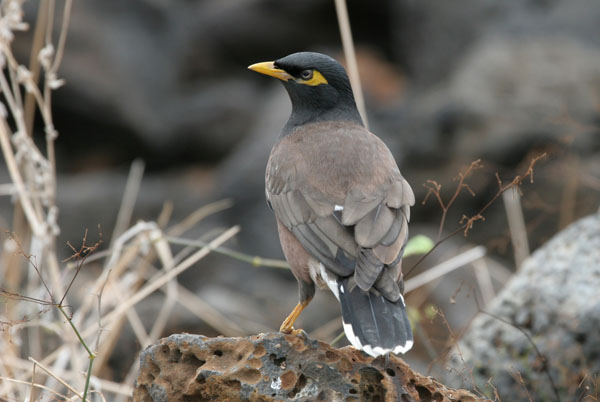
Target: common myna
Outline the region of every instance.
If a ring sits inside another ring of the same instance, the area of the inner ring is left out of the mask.
[[[372,356],[407,352],[414,343],[403,297],[401,260],[408,236],[409,207],[414,204],[414,195],[410,186],[402,176],[391,152],[381,140],[365,128],[356,106],[350,83],[344,68],[330,56],[309,52],[293,53],[276,61],[253,64],[248,69],[281,79],[291,99],[292,113],[271,152],[266,169],[266,199],[276,217],[281,246],[299,285],[299,303],[281,325],[280,332],[290,333],[297,318],[315,295],[315,283],[321,288],[327,286],[341,303],[344,332],[352,345]]]

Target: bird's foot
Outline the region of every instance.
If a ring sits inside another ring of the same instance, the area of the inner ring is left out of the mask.
[[[293,329],[290,334],[291,335],[295,335],[293,336],[308,338],[308,334],[302,329]]]
[[[302,311],[308,304],[308,302],[299,302],[289,316],[285,319],[280,328],[280,332],[286,334],[290,334],[296,331],[293,326],[293,325],[299,316]]]
[[[287,322],[288,320],[286,319],[282,324],[279,330],[282,333],[286,334],[290,334],[294,332],[295,330],[292,324]]]

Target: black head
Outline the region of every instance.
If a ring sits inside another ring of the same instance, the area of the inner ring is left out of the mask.
[[[289,55],[272,62],[258,63],[248,67],[252,70],[281,79],[290,97],[292,104],[292,113],[285,128],[290,129],[303,124],[319,121],[352,121],[362,124],[361,118],[358,112],[349,80],[345,70],[337,61],[330,57],[322,54],[310,52],[301,52]]]

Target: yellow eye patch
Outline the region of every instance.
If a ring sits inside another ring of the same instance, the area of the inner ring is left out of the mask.
[[[324,76],[317,70],[312,70],[313,73],[311,78],[307,80],[301,79],[303,78],[298,78],[296,81],[299,83],[311,86],[315,86],[323,84],[328,84],[328,82]]]

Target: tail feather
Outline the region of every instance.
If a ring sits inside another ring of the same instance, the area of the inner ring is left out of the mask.
[[[394,353],[405,353],[413,346],[413,337],[403,298],[399,298],[396,302],[392,302],[382,296],[369,291],[363,291],[356,285],[350,290],[348,284],[349,278],[338,280],[338,292],[342,310],[342,317],[346,336],[353,346],[372,356],[384,355],[389,352]]]

